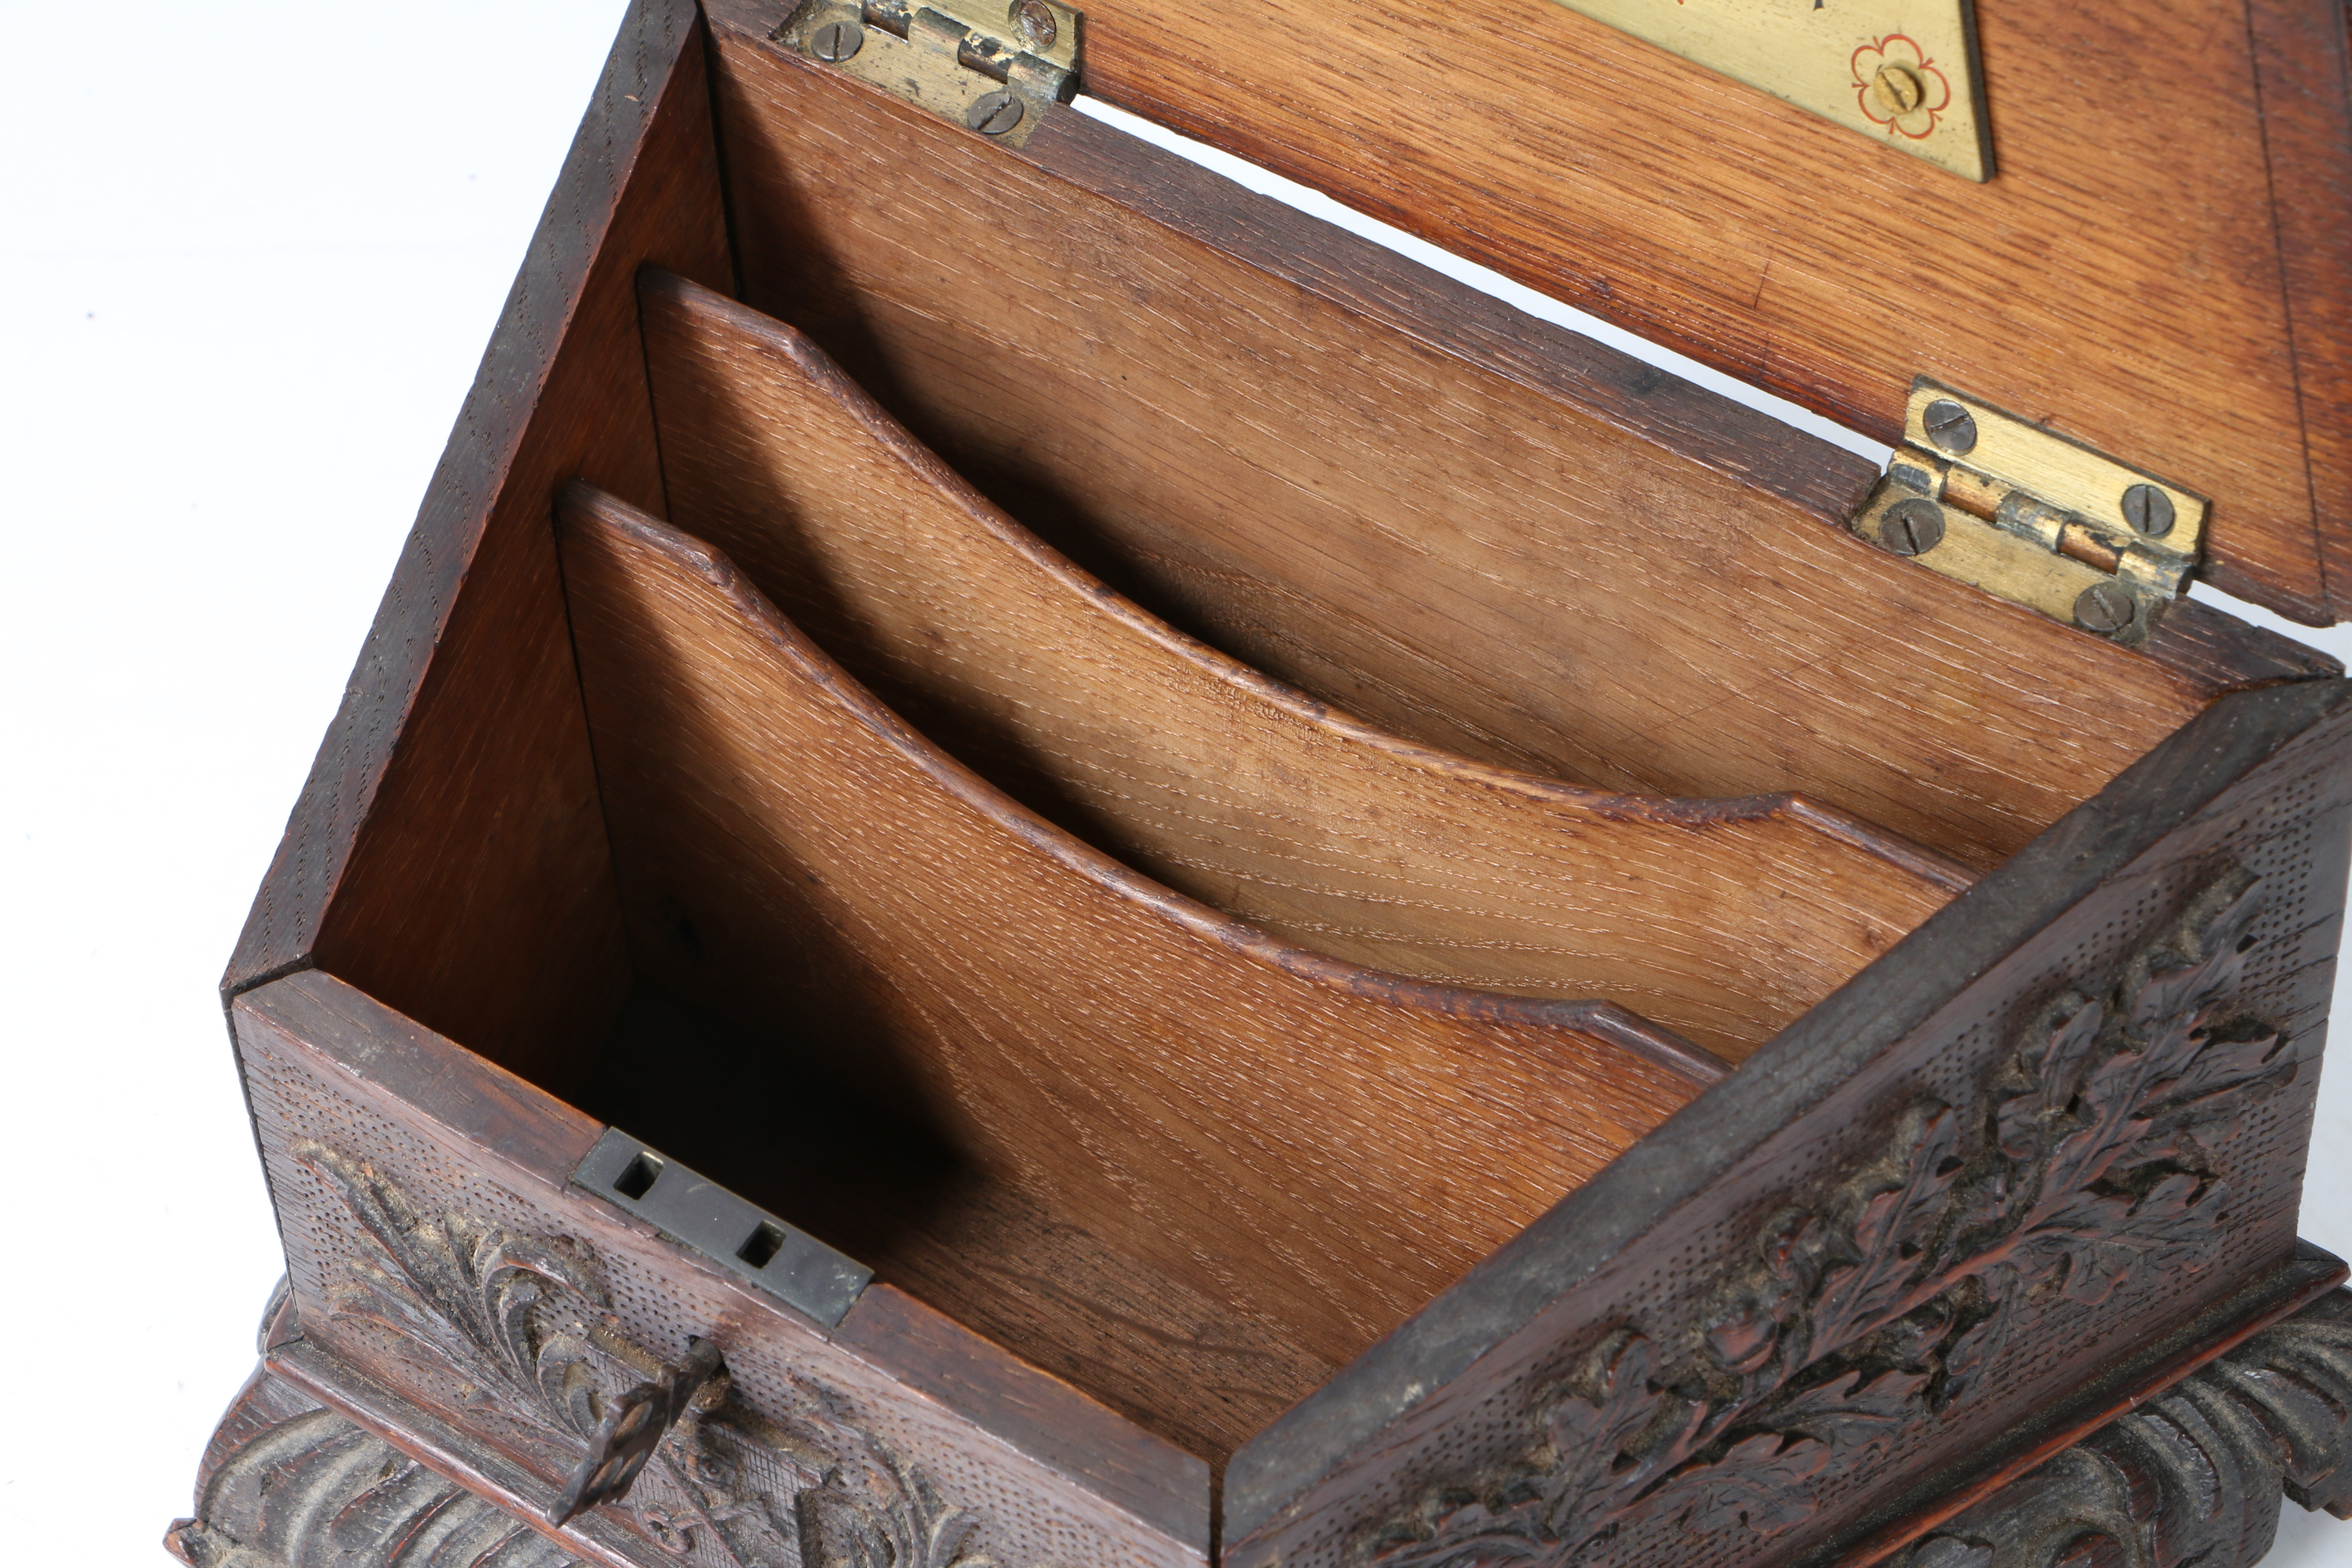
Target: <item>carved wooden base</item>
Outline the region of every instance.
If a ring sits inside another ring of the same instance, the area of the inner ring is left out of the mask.
[[[195,1518],[175,1521],[165,1537],[165,1547],[191,1568],[571,1568],[578,1560],[530,1526],[404,1456],[380,1438],[265,1370],[257,1371],[224,1417],[199,1471]]]
[[[2342,1518],[2352,1517],[2352,1291],[2338,1290],[2270,1329],[1951,1520],[1907,1550],[1898,1568],[2036,1568],[2103,1557],[2138,1568],[2247,1568],[2267,1553],[2275,1534],[2282,1496]]]
[[[1930,1532],[1893,1559],[1893,1568],[2038,1568],[2117,1563],[2126,1568],[2251,1568],[2272,1546],[2282,1498],[2352,1518],[2352,1290],[2337,1290],[2239,1347]],[[264,1368],[236,1397],[208,1447],[198,1478],[195,1518],[175,1522],[164,1543],[189,1568],[568,1568],[580,1559],[529,1523],[417,1463],[373,1433]],[[843,1560],[809,1561],[804,1568],[869,1568]]]

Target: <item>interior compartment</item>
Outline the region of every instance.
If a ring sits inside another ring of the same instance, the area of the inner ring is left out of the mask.
[[[1598,788],[1705,798],[1798,791],[1981,870],[1997,865],[2230,686],[2279,672],[2207,654],[2216,616],[2176,605],[2147,651],[2126,649],[1979,594],[1954,595],[1845,530],[1875,474],[1863,460],[1449,284],[1321,225],[1269,222],[1270,203],[1073,113],[1046,123],[1016,157],[735,27],[714,17],[716,93],[742,300],[805,331],[923,442],[1013,516],[1154,613],[1250,664],[1392,731],[1479,759]]]
[[[487,520],[456,561],[405,561],[393,593],[427,605],[431,670],[406,710],[361,709],[399,748],[349,810],[364,815],[348,863],[298,870],[320,889],[239,961],[248,976],[308,961],[839,1244],[921,1296],[1195,1451],[1217,1459],[1572,1184],[1563,1127],[1536,1125],[1478,1077],[1458,1086],[1482,1121],[1408,1075],[1334,1074],[1381,1100],[1340,1109],[1248,1063],[1185,1090],[1262,1113],[1267,1150],[1351,1137],[1388,1205],[1328,1279],[1272,1246],[1254,1264],[1210,1267],[1167,1238],[1249,1252],[1283,1226],[1323,1223],[1286,1208],[1244,1236],[1230,1206],[1282,1196],[1167,1174],[1202,1156],[1180,1137],[1098,1183],[996,1180],[959,1086],[884,1058],[845,1068],[838,1021],[805,1005],[849,974],[822,925],[739,947],[654,883],[688,862],[748,908],[780,890],[716,838],[634,845],[621,825],[609,745],[592,750],[549,514],[559,486],[578,475],[656,518],[668,512],[635,294],[647,262],[737,296],[809,333],[914,433],[1013,518],[1182,630],[1316,696],[1422,742],[1599,789],[1705,798],[1798,791],[1978,869],[1994,866],[2228,689],[2318,671],[2299,650],[2183,603],[2137,652],[2047,622],[1881,553],[1842,526],[1873,476],[1851,458],[1319,228],[1074,114],[1055,116],[1018,156],[825,73],[719,16],[672,79],[576,301],[541,325],[563,342],[518,449],[450,490]],[[1582,1117],[1595,1161],[1667,1111],[1689,1086],[1615,1046]],[[1155,1237],[1139,1205],[1199,1202]],[[727,752],[714,786],[768,753]],[[1462,1204],[1479,1220],[1449,1237],[1437,1222]],[[709,620],[714,639],[751,626],[733,611]],[[1325,1183],[1339,1202],[1363,1203],[1352,1176]],[[908,1005],[880,983],[857,1005]],[[1522,1137],[1506,1152],[1465,1132]]]
[[[655,270],[642,283],[643,319],[671,521],[720,549],[792,620],[917,730],[1042,816],[1166,886],[1309,950],[1414,979],[1528,995],[1612,1001],[1735,1062],[1882,952],[1972,880],[1955,866],[1799,796],[1676,801],[1577,789],[1407,743],[1258,675],[1127,603],[971,491],[796,331],[693,283]]]
[[[950,1250],[940,1231],[986,1258],[997,1225],[1066,1235],[1143,1266],[1328,1365],[1344,1364],[1691,1097],[1702,1079],[1622,1009],[1415,984],[1299,951],[1164,890],[1034,816],[902,724],[702,543],[587,487],[572,487],[559,510],[562,558],[593,747],[640,984],[735,1027],[737,1049],[689,1055],[685,1029],[638,1058],[651,1074],[680,1075],[705,1094],[744,1095],[736,1075],[787,1069],[795,1096],[855,1100],[887,1175],[867,1182],[839,1157],[782,1189],[760,1165],[798,1135],[778,1119],[730,1150],[697,1128],[688,1158],[708,1175],[722,1163],[782,1214],[892,1278],[906,1237],[918,1259]],[[934,1304],[965,1319],[1000,1285],[963,1269],[927,1279]],[[1195,1379],[1157,1391],[1155,1421],[1193,1424],[1216,1385]],[[1066,1315],[1076,1280],[1045,1279],[1026,1289],[1047,1319]],[[635,1131],[638,1098],[625,1080],[589,1109]],[[1072,1338],[1057,1329],[1009,1348],[1050,1358]]]

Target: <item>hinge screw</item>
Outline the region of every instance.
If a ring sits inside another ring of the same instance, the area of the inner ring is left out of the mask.
[[[1885,547],[1897,555],[1910,557],[1920,555],[1936,547],[1944,538],[1946,525],[1941,508],[1934,501],[1922,498],[1903,500],[1889,508],[1882,519],[1879,538]]]
[[[2170,531],[2176,522],[2176,510],[2170,497],[2159,487],[2141,482],[2127,489],[2122,499],[2122,514],[2134,531],[2147,538],[2162,538]]]
[[[1944,453],[1958,456],[1970,451],[1978,441],[1977,425],[1972,416],[1963,405],[1948,399],[1938,399],[1929,404],[1922,415],[1923,427],[1930,441]]]
[[[1051,49],[1058,36],[1058,24],[1052,9],[1044,0],[1019,0],[1013,12],[1013,18],[1024,38],[1034,50],[1041,51]]]
[[[828,63],[837,63],[855,57],[863,47],[863,27],[853,21],[836,20],[822,24],[811,36],[811,48],[816,58]]]
[[[2135,606],[2131,595],[2120,585],[2111,583],[2100,583],[2086,589],[2078,596],[2074,607],[2074,619],[2087,629],[2105,634],[2114,633],[2130,625],[2134,617]]]
[[[1025,113],[1019,97],[1008,90],[997,89],[984,94],[973,102],[967,115],[967,123],[970,128],[990,136],[1002,136],[1017,127]]]

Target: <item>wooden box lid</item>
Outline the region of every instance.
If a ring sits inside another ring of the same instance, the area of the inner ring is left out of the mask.
[[[1085,90],[1328,192],[1341,201],[1892,444],[1916,376],[1945,383],[2211,499],[2204,578],[2312,625],[2352,616],[2352,127],[2344,0],[2180,0],[2124,7],[2085,0],[1978,0],[1973,14],[1992,174],[1979,184],[1547,0],[1268,0],[1210,9],[1172,0],[1108,0],[1086,9]],[[1776,14],[1789,26],[1838,25],[1877,47],[1887,18],[1935,6],[1842,0],[1657,0],[1657,5]]]

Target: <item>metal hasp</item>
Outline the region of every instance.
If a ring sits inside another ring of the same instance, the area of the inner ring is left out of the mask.
[[[1974,182],[1990,178],[1993,165],[1969,0],[1559,0],[1569,8]]]
[[[804,0],[772,36],[777,41],[993,140],[1019,147],[1055,105],[1068,102],[1078,89],[1082,16],[1056,0]]]
[[[2167,603],[2179,596],[2198,564],[2209,508],[2207,500],[1939,384],[1921,378],[1910,390],[1904,442],[1891,456],[1886,475],[1850,526],[1885,549],[2058,620],[2135,647],[2144,643]]]
[[[871,1270],[617,1129],[609,1128],[572,1174],[572,1184],[649,1222],[673,1239],[772,1294],[827,1329],[837,1326],[872,1277]]]
[[[664,1365],[654,1380],[637,1384],[609,1404],[583,1457],[546,1516],[550,1523],[560,1528],[591,1508],[623,1500],[667,1433],[706,1385],[723,1369],[717,1345],[707,1340],[695,1340],[684,1364]]]

